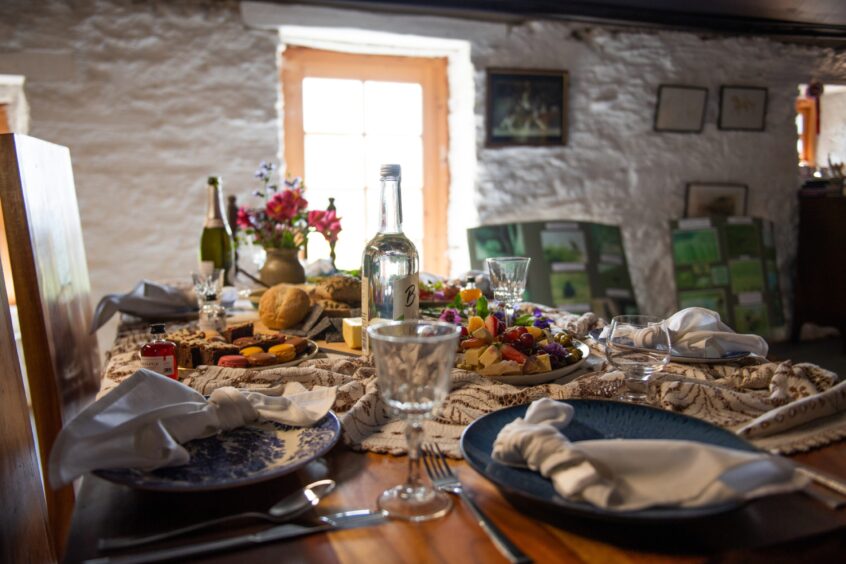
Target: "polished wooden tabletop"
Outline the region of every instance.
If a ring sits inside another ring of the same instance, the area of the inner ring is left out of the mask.
[[[704,562],[841,561],[846,553],[846,509],[834,511],[800,493],[754,501],[735,511],[697,521],[645,524],[605,522],[541,511],[515,500],[509,501],[493,485],[460,460],[451,462],[474,499],[523,551],[537,562]],[[374,506],[379,492],[404,480],[408,458],[353,452],[340,444],[327,455],[296,474],[244,488],[213,493],[169,494],[136,491],[86,475],[79,494],[65,561],[76,562],[102,555],[96,548],[98,538],[159,532],[209,518],[247,510],[264,510],[299,485],[327,476],[336,480],[339,487],[318,506],[319,513]],[[422,523],[392,522],[376,526],[321,534],[202,557],[195,561],[236,563],[287,562],[506,562],[475,522],[467,508],[456,499],[455,508],[444,518]],[[846,480],[846,441],[793,457],[798,460]],[[270,525],[253,522],[235,527],[231,526],[152,546],[158,548],[258,531]],[[144,550],[109,553],[118,556]]]

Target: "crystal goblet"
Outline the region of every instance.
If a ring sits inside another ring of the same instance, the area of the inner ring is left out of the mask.
[[[452,324],[432,321],[412,320],[370,326],[367,330],[373,355],[379,390],[384,399],[406,422],[406,438],[408,449],[408,476],[404,483],[384,491],[378,499],[379,507],[392,517],[415,521],[422,521],[445,515],[453,504],[447,495],[432,488],[422,481],[420,470],[420,448],[423,436],[423,422],[443,401],[449,391],[451,378],[450,373],[453,366],[461,328]]]
[[[527,257],[498,257],[486,259],[487,264],[490,275],[494,298],[504,304],[506,309],[506,326],[511,325],[515,308],[522,300],[525,288],[529,264],[531,259]]]

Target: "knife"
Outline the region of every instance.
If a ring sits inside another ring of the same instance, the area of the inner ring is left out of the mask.
[[[313,525],[287,524],[274,527],[258,533],[243,535],[221,540],[198,543],[153,551],[120,556],[97,558],[84,561],[84,564],[133,564],[168,561],[213,552],[218,552],[246,546],[251,546],[309,535],[315,533],[381,524],[387,521],[386,514],[365,509],[350,511],[340,514],[321,518],[322,524]]]

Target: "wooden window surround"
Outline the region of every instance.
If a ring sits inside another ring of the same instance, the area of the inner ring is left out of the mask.
[[[5,133],[11,132],[9,125],[7,109],[8,109],[8,105],[4,104],[0,104],[0,134]]]
[[[796,111],[799,116],[802,123],[802,130],[800,134],[801,146],[800,163],[808,166],[812,168],[816,166],[816,160],[817,140],[818,136],[817,129],[817,106],[815,98],[797,98],[796,103]]]
[[[447,216],[449,197],[448,140],[447,118],[448,112],[448,88],[446,72],[447,62],[445,58],[432,58],[354,54],[299,47],[287,47],[282,54],[281,75],[284,109],[284,153],[288,174],[303,176],[305,167],[302,86],[303,79],[308,77],[417,83],[421,85],[423,94],[423,234],[423,270],[448,276],[450,267],[447,252]]]

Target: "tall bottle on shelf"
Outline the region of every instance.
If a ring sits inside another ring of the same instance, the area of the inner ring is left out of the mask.
[[[223,197],[220,177],[208,177],[207,213],[200,243],[200,260],[201,266],[204,270],[217,269],[224,269],[224,285],[231,285],[234,276],[235,256],[235,247],[232,232],[223,210]]]
[[[378,232],[365,247],[362,258],[362,347],[365,354],[370,351],[366,332],[368,324],[381,320],[406,320],[419,318],[419,258],[416,246],[402,233],[401,168],[399,164],[386,164],[381,166],[380,226]]]

